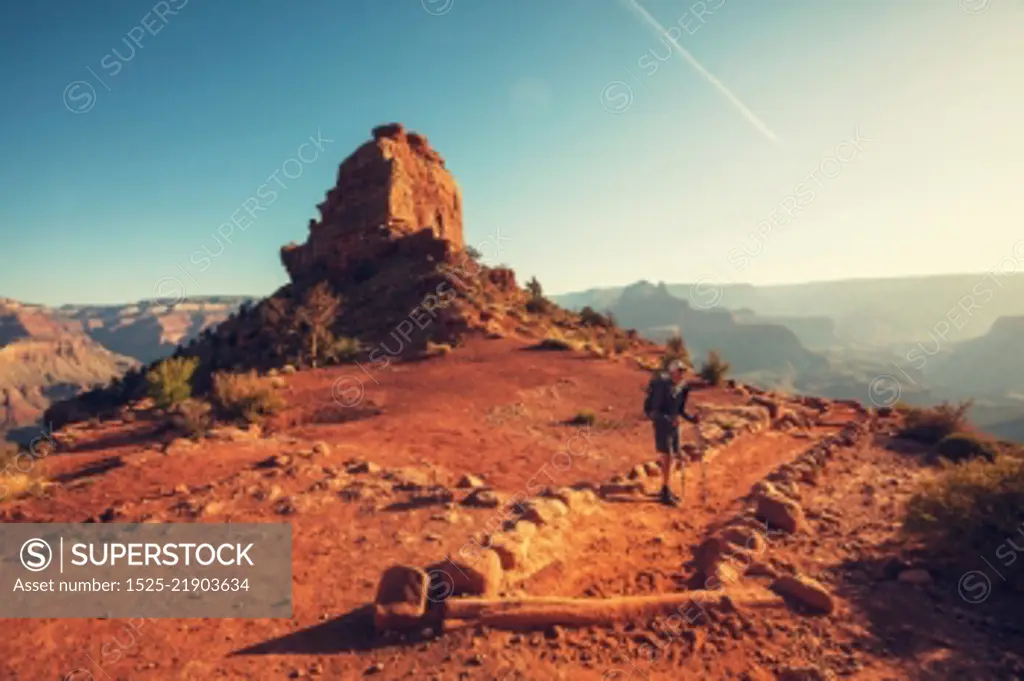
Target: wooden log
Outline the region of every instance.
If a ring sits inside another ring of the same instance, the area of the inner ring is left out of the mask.
[[[446,627],[470,623],[501,629],[520,630],[541,629],[556,625],[570,627],[609,626],[630,621],[641,621],[655,617],[676,615],[694,624],[706,615],[703,611],[713,609],[725,611],[739,609],[784,609],[784,601],[780,596],[760,587],[745,587],[720,591],[706,591],[702,590],[643,596],[600,599],[588,598],[555,598],[533,597],[510,599],[464,598],[449,599],[445,602],[444,617]]]

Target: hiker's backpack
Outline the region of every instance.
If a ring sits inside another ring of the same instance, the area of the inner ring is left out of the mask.
[[[646,390],[646,394],[643,405],[643,411],[646,416],[650,417],[653,406],[655,390],[664,390],[668,377],[664,372],[657,372],[650,380]]]

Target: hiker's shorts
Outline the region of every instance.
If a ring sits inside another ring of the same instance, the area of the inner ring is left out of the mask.
[[[680,437],[679,428],[669,424],[655,423],[654,427],[656,451],[662,454],[666,454],[679,456],[681,451],[680,446]]]

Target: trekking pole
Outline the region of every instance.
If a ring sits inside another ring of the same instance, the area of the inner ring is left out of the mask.
[[[680,469],[681,488],[680,495],[680,504],[685,500],[686,484],[686,458],[680,454],[677,457]]]
[[[706,507],[708,502],[707,477],[707,442],[699,423],[696,424],[698,435],[698,440],[700,444],[701,485],[701,502],[702,506]]]

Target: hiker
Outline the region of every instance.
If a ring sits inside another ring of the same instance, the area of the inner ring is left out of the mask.
[[[669,487],[673,458],[679,459],[679,465],[682,466],[679,429],[681,417],[696,425],[701,420],[698,414],[688,415],[685,410],[686,402],[691,387],[684,382],[685,365],[678,358],[669,363],[666,371],[653,377],[648,389],[648,397],[645,403],[645,411],[654,424],[655,445],[657,452],[661,454],[661,464],[663,484],[660,495],[660,503],[670,506],[678,506],[680,498],[673,494]]]

